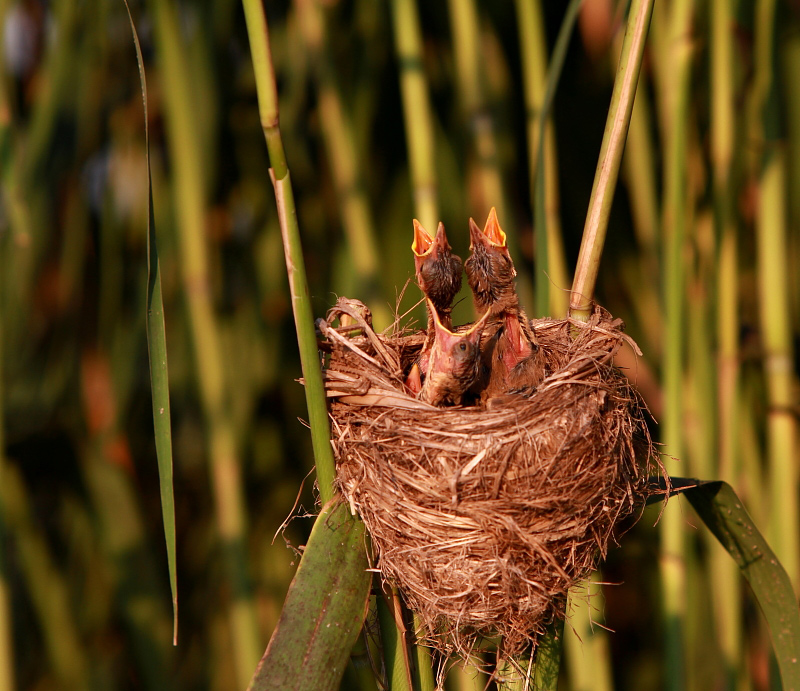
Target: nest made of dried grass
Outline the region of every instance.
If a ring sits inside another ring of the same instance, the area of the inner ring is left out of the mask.
[[[647,430],[642,400],[611,361],[625,339],[620,323],[598,308],[589,322],[546,319],[531,322],[546,362],[547,376],[535,389],[505,395],[476,407],[434,408],[407,394],[402,379],[424,340],[421,333],[381,336],[372,331],[358,303],[342,299],[320,325],[330,356],[325,375],[331,409],[339,488],[369,529],[378,568],[385,579],[398,586],[407,603],[423,622],[422,640],[444,652],[467,656],[479,638],[501,636],[503,655],[515,655],[536,639],[556,616],[563,616],[566,593],[596,567],[621,521],[644,506],[649,473],[658,462]],[[346,326],[335,329],[329,325],[343,315]]]

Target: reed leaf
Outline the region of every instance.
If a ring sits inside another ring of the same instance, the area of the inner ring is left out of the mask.
[[[289,589],[277,627],[248,687],[248,691],[298,690],[333,691],[338,688],[351,651],[364,621],[368,605],[371,580],[364,546],[365,530],[362,522],[351,515],[348,504],[335,500],[325,506],[316,520],[296,574]]]
[[[731,486],[723,481],[701,483],[683,490],[693,507],[705,524],[735,561],[751,588],[767,622],[785,691],[797,691],[800,687],[800,614],[790,577],[758,529]]]
[[[148,200],[147,207],[148,219],[147,240],[148,266],[146,328],[149,357],[156,451],[158,464],[162,515],[167,552],[170,587],[172,596],[173,620],[173,644],[177,644],[178,624],[178,600],[176,544],[170,404],[166,338],[160,268],[155,222],[153,212],[152,177],[150,165],[150,149],[147,89],[144,63],[138,36],[128,4],[125,0],[139,67],[144,112],[145,144],[148,184]]]

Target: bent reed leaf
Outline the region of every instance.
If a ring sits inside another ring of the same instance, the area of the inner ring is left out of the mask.
[[[672,488],[670,495],[683,493],[705,524],[735,561],[751,588],[767,622],[784,689],[790,691],[800,691],[800,610],[788,574],[758,529],[736,493],[728,483],[721,481],[702,482],[671,477]]]

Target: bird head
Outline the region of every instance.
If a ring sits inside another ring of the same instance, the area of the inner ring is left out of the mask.
[[[490,307],[496,315],[505,310],[518,310],[518,299],[514,282],[516,272],[509,252],[505,234],[497,221],[496,210],[492,208],[483,230],[478,227],[474,220],[470,219],[471,254],[465,264],[468,281],[473,294],[475,306],[479,313]]]
[[[470,218],[470,251],[475,252],[484,252],[504,257],[509,263],[512,276],[516,276],[516,271],[513,266],[507,244],[507,238],[498,221],[495,207],[492,208],[482,231],[472,218]]]
[[[448,241],[443,223],[439,222],[435,238],[430,235],[417,220],[414,220],[414,238],[411,248],[414,254],[416,277],[421,289],[434,303],[438,310],[447,310],[461,286],[462,263],[460,258],[452,253],[452,249]]]
[[[480,345],[482,333],[490,313],[489,310],[467,330],[456,334],[443,326],[436,311],[429,300],[429,307],[432,313],[435,333],[434,342],[430,358],[429,373],[446,373],[463,382],[465,391],[472,383],[477,375],[480,358]]]
[[[439,223],[435,237],[432,237],[416,219],[413,220],[414,234],[414,239],[411,246],[415,259],[415,268],[418,275],[422,266],[427,262],[434,262],[453,250],[448,242],[443,222]]]

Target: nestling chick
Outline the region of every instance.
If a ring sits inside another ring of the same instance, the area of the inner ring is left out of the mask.
[[[534,361],[538,348],[535,336],[527,316],[520,305],[514,281],[516,273],[507,245],[506,236],[497,219],[496,210],[492,208],[483,230],[470,218],[471,254],[465,264],[468,282],[472,290],[475,307],[478,314],[488,310],[490,315],[482,345],[484,370],[482,380],[479,384],[484,399],[505,392],[510,388],[537,384],[541,379],[537,373],[540,369]]]
[[[416,276],[419,286],[437,313],[443,326],[448,329],[452,328],[451,313],[452,303],[462,284],[462,259],[453,253],[448,241],[443,223],[439,223],[435,238],[432,238],[416,219],[413,222],[414,230],[414,240],[411,247],[414,254]],[[432,326],[429,304],[429,332]]]
[[[417,281],[426,298],[426,305],[428,309],[427,335],[418,360],[412,368],[406,383],[412,393],[417,393],[421,386],[421,376],[427,373],[430,353],[434,337],[433,313],[437,315],[442,325],[447,329],[452,328],[452,302],[462,285],[462,270],[463,264],[461,258],[452,253],[452,249],[448,242],[443,223],[439,223],[434,239],[415,218],[413,222],[414,238],[411,248],[414,254],[415,268]]]
[[[474,385],[480,373],[481,355],[480,343],[483,330],[489,315],[488,311],[464,333],[454,333],[443,326],[433,306],[429,304],[434,322],[434,341],[431,351],[427,376],[418,397],[425,402],[440,406],[461,404],[467,391]]]

